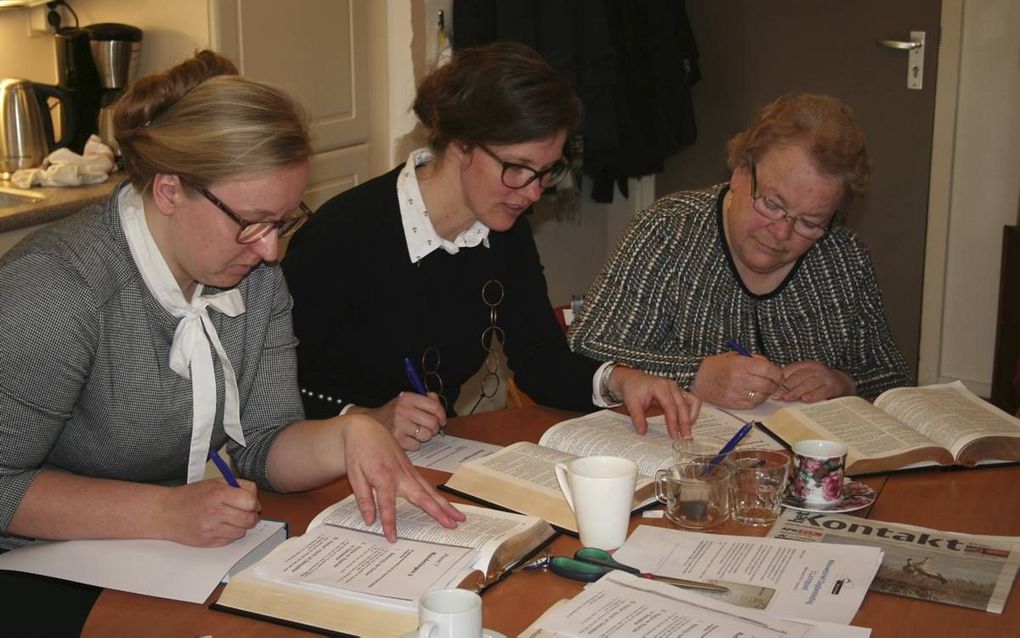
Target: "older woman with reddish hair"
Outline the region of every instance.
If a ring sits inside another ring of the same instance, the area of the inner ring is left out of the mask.
[[[854,233],[838,222],[851,201],[863,192],[870,172],[864,137],[847,105],[827,95],[785,95],[761,110],[751,125],[728,142],[729,182],[696,191],[674,193],[661,198],[631,222],[606,266],[591,288],[567,338],[574,350],[595,358],[610,359],[676,380],[706,401],[730,408],[751,408],[768,399],[815,401],[854,393],[871,399],[886,389],[911,383],[909,369],[889,334],[882,300],[867,250]]]

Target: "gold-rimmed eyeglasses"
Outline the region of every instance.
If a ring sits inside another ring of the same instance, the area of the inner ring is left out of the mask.
[[[799,216],[789,214],[785,207],[767,195],[759,194],[757,189],[756,166],[752,161],[750,167],[752,182],[752,190],[751,195],[753,208],[759,214],[772,221],[778,221],[786,219],[791,221],[794,232],[808,239],[817,240],[823,237],[828,233],[831,222],[826,225],[817,224],[806,220]]]
[[[476,143],[477,147],[501,164],[502,169],[501,178],[503,184],[507,187],[513,189],[522,189],[538,179],[540,185],[544,190],[553,187],[565,177],[569,169],[567,162],[561,158],[545,169],[537,170],[525,165],[505,161],[484,144]]]
[[[240,226],[235,240],[241,244],[249,244],[257,242],[271,232],[276,231],[281,239],[290,236],[310,218],[313,213],[303,202],[299,202],[299,207],[280,220],[276,221],[250,221],[243,218],[206,188],[201,187],[196,190]]]

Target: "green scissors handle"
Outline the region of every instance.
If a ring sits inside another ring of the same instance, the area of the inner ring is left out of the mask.
[[[625,571],[643,578],[665,582],[680,587],[698,589],[723,593],[729,592],[729,588],[711,583],[661,576],[642,572],[636,568],[615,561],[609,553],[601,549],[589,547],[584,547],[576,551],[573,558],[550,556],[547,562],[548,569],[558,575],[586,582],[594,582],[610,571],[617,570]]]

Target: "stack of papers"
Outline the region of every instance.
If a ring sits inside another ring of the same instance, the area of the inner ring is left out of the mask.
[[[665,583],[615,572],[586,587],[582,594],[551,609],[521,636],[586,635],[641,636],[678,635],[716,635],[703,632],[716,627],[722,635],[758,636],[763,638],[801,636],[868,636],[871,630],[847,626],[856,614],[882,561],[883,553],[880,548],[848,545],[814,545],[779,539],[709,534],[640,525],[613,558],[649,574],[713,583],[731,588],[725,595],[671,586]]]

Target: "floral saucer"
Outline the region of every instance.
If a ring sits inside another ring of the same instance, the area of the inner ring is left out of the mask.
[[[782,501],[783,506],[799,511],[839,513],[852,511],[864,508],[872,504],[876,497],[874,490],[866,484],[862,482],[846,479],[843,488],[843,497],[839,500],[829,504],[807,504],[801,499],[787,494]]]

